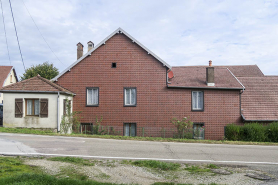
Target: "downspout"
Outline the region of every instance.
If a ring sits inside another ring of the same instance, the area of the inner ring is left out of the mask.
[[[58,90],[57,103],[57,132],[60,132],[60,128],[59,119],[59,99],[60,93]]]

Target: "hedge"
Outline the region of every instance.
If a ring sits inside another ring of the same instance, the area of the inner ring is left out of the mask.
[[[244,141],[263,142],[278,142],[278,122],[274,122],[265,126],[259,123],[249,123],[242,126],[233,124],[230,124],[225,127],[225,139],[235,141]]]

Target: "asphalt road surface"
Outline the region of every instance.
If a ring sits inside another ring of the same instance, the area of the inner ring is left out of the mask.
[[[278,165],[278,146],[241,145],[211,144],[187,143],[162,142],[144,141],[119,140],[75,137],[51,136],[44,136],[24,134],[20,134],[0,133],[0,154],[28,154],[33,155],[37,154],[46,155],[69,155],[96,158],[133,159],[146,159],[167,160],[191,162],[213,162],[235,164],[255,164]]]

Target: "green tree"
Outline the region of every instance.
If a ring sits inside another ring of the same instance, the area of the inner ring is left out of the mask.
[[[44,64],[35,65],[34,67],[34,65],[26,70],[24,74],[20,77],[22,81],[23,80],[28,79],[32,77],[37,76],[38,74],[42,77],[50,80],[51,79],[58,75],[59,73],[58,69],[51,64],[47,62],[42,63]]]

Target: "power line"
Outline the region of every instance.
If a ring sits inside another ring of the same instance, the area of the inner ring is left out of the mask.
[[[50,46],[42,34],[40,30],[35,22],[28,9],[24,2],[24,0],[22,0],[23,3],[27,11],[35,25],[39,32],[41,36],[49,48],[55,56],[57,59],[58,60],[64,65],[64,63],[59,59]]]
[[[9,51],[7,39],[6,31],[5,24],[4,15],[3,11],[2,0],[0,0],[1,4],[2,15],[4,28],[5,36],[6,40],[6,44],[9,58],[10,64],[11,66],[11,63]]]
[[[18,44],[21,57],[24,69],[26,72],[25,66],[22,55],[20,46],[18,37],[17,32],[16,26],[13,14],[12,8],[11,1],[9,0],[11,10],[13,21],[16,34]]]

